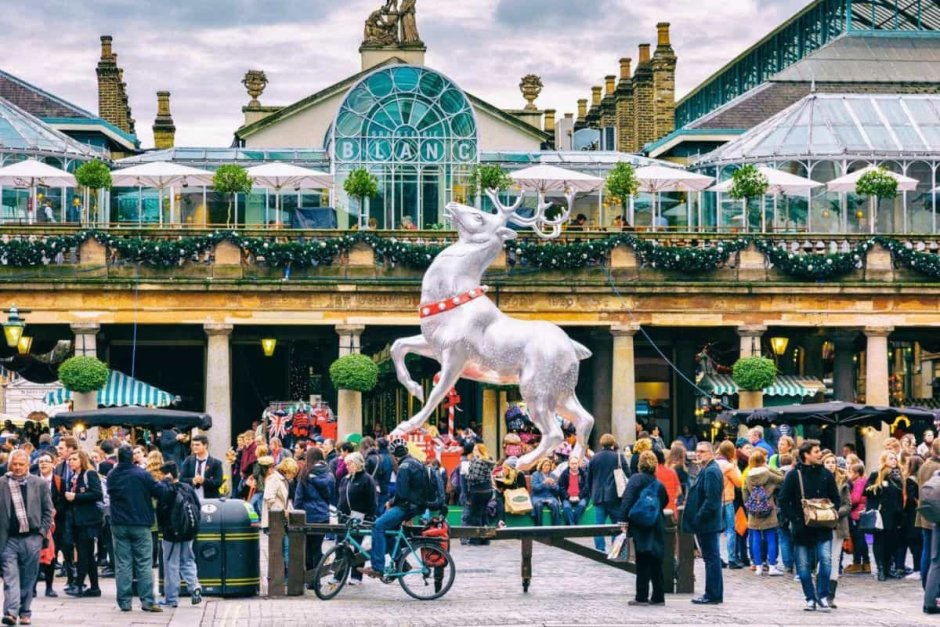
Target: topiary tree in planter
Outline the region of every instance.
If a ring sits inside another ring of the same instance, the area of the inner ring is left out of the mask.
[[[378,179],[364,167],[360,167],[351,171],[343,183],[343,190],[351,197],[357,199],[358,203],[358,217],[357,221],[359,228],[366,228],[364,208],[365,199],[376,196],[378,192]]]
[[[772,360],[764,357],[753,356],[740,359],[735,362],[732,369],[732,378],[739,389],[739,408],[744,409],[762,407],[762,390],[775,382],[777,374],[777,368]]]
[[[349,433],[362,433],[362,402],[361,393],[372,390],[377,384],[379,373],[379,368],[368,356],[360,354],[351,354],[339,358],[330,365],[329,374],[332,382],[338,391],[337,413],[338,419],[338,437],[344,439]]]
[[[66,360],[60,365],[58,373],[60,380],[65,388],[75,393],[84,393],[95,392],[103,387],[107,381],[109,373],[109,367],[94,356],[75,356]]]
[[[212,183],[213,187],[218,193],[229,194],[229,201],[226,222],[227,227],[232,224],[234,199],[237,193],[250,193],[252,186],[252,181],[246,170],[242,166],[235,164],[226,164],[219,167],[214,173]]]
[[[496,190],[500,192],[509,188],[513,182],[506,170],[497,164],[481,164],[473,167],[470,173],[467,185],[467,196],[468,202],[474,202],[481,190]]]
[[[639,182],[636,178],[635,170],[632,164],[625,162],[618,162],[608,174],[606,181],[606,191],[620,202],[621,208],[621,218],[627,221],[627,209],[630,198],[634,197],[638,194]],[[629,225],[634,227],[632,214],[629,218]]]
[[[81,222],[90,221],[91,211],[91,190],[103,190],[112,188],[112,179],[111,172],[107,165],[101,161],[97,160],[93,160],[82,164],[75,170],[74,174],[76,181],[83,189],[83,215],[78,216]]]
[[[867,172],[856,181],[856,195],[869,196],[869,211],[870,233],[875,233],[877,210],[877,205],[880,199],[892,199],[896,197],[898,184],[897,180],[891,176],[885,168],[879,167]]]
[[[728,193],[733,199],[742,200],[743,218],[743,227],[746,233],[749,227],[750,219],[747,202],[753,198],[761,198],[767,193],[769,182],[766,176],[752,164],[746,164],[734,172],[732,176],[732,185]]]

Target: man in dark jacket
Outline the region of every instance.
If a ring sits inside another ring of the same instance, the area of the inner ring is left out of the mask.
[[[614,469],[622,468],[625,474],[629,474],[629,464],[616,448],[617,444],[613,434],[603,434],[599,441],[601,448],[592,458],[588,467],[588,474],[590,481],[590,497],[594,505],[595,519],[595,524],[604,524],[608,522],[616,522],[617,513],[621,503],[621,499],[618,495],[614,475]],[[604,537],[596,536],[594,540],[595,548],[602,552],[606,551]]]
[[[827,612],[831,609],[828,599],[831,569],[831,552],[832,532],[831,528],[809,527],[805,525],[802,504],[803,499],[828,499],[838,511],[841,502],[834,476],[821,464],[822,456],[819,441],[810,439],[804,441],[799,448],[799,462],[794,470],[787,474],[778,498],[778,503],[786,519],[790,521],[792,541],[794,548],[796,566],[806,601],[805,611],[821,610]],[[812,578],[814,564],[818,564],[815,590]]]
[[[118,463],[108,476],[108,485],[116,576],[118,606],[123,611],[132,611],[132,581],[137,578],[137,587],[143,610],[149,612],[162,612],[162,608],[154,603],[152,573],[152,539],[150,530],[154,520],[154,512],[151,499],[162,495],[162,491],[151,474],[133,464],[133,449],[125,445],[118,448]]]
[[[407,442],[401,437],[389,443],[389,449],[398,462],[398,469],[395,495],[388,503],[387,509],[375,522],[372,532],[372,545],[370,555],[371,567],[360,567],[360,572],[371,577],[377,577],[384,573],[387,536],[386,532],[398,528],[405,521],[423,512],[427,506],[428,475],[424,468],[423,464],[408,454]]]
[[[198,497],[190,485],[178,482],[179,471],[176,463],[171,461],[164,464],[160,469],[164,476],[163,480],[158,483],[162,493],[157,503],[157,520],[162,538],[162,550],[164,565],[164,600],[159,603],[163,606],[177,607],[181,576],[185,581],[191,594],[191,603],[195,605],[200,603],[202,599],[195,558],[193,551],[193,538],[180,536],[180,530],[174,528],[172,519],[173,507],[179,492],[188,497],[191,503],[198,504]]]
[[[390,498],[390,482],[394,465],[392,458],[388,450],[388,441],[384,438],[379,438],[377,442],[378,448],[369,451],[365,460],[365,472],[371,476],[378,487],[377,500],[377,510],[384,513],[386,504]]]
[[[683,527],[686,532],[695,534],[705,565],[706,577],[705,592],[702,597],[691,599],[694,604],[719,604],[723,602],[723,584],[719,543],[719,538],[724,528],[722,515],[723,473],[714,458],[714,452],[710,443],[703,441],[696,445],[696,456],[701,469],[695,483],[691,486],[682,520]]]
[[[209,455],[207,436],[200,434],[192,437],[191,447],[192,453],[183,463],[180,472],[180,481],[192,486],[201,500],[209,498],[219,498],[223,479],[223,469],[221,461]]]

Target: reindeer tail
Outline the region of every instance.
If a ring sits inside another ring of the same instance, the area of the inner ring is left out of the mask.
[[[571,340],[571,342],[575,350],[576,355],[580,361],[588,358],[592,356],[592,352],[588,348],[581,344],[575,341]]]

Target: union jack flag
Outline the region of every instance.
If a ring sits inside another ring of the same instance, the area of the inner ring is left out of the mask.
[[[270,415],[269,420],[268,429],[269,437],[283,440],[290,430],[291,417],[282,411],[277,411]]]

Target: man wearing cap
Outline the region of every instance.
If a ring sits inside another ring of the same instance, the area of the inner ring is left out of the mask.
[[[388,502],[387,509],[375,522],[372,532],[372,543],[370,555],[371,566],[360,567],[359,571],[371,577],[380,577],[385,569],[385,560],[387,541],[386,532],[399,528],[403,522],[420,514],[427,507],[425,488],[428,482],[423,464],[408,454],[407,442],[402,437],[392,441],[389,445],[390,452],[398,463],[398,470],[395,496]]]

